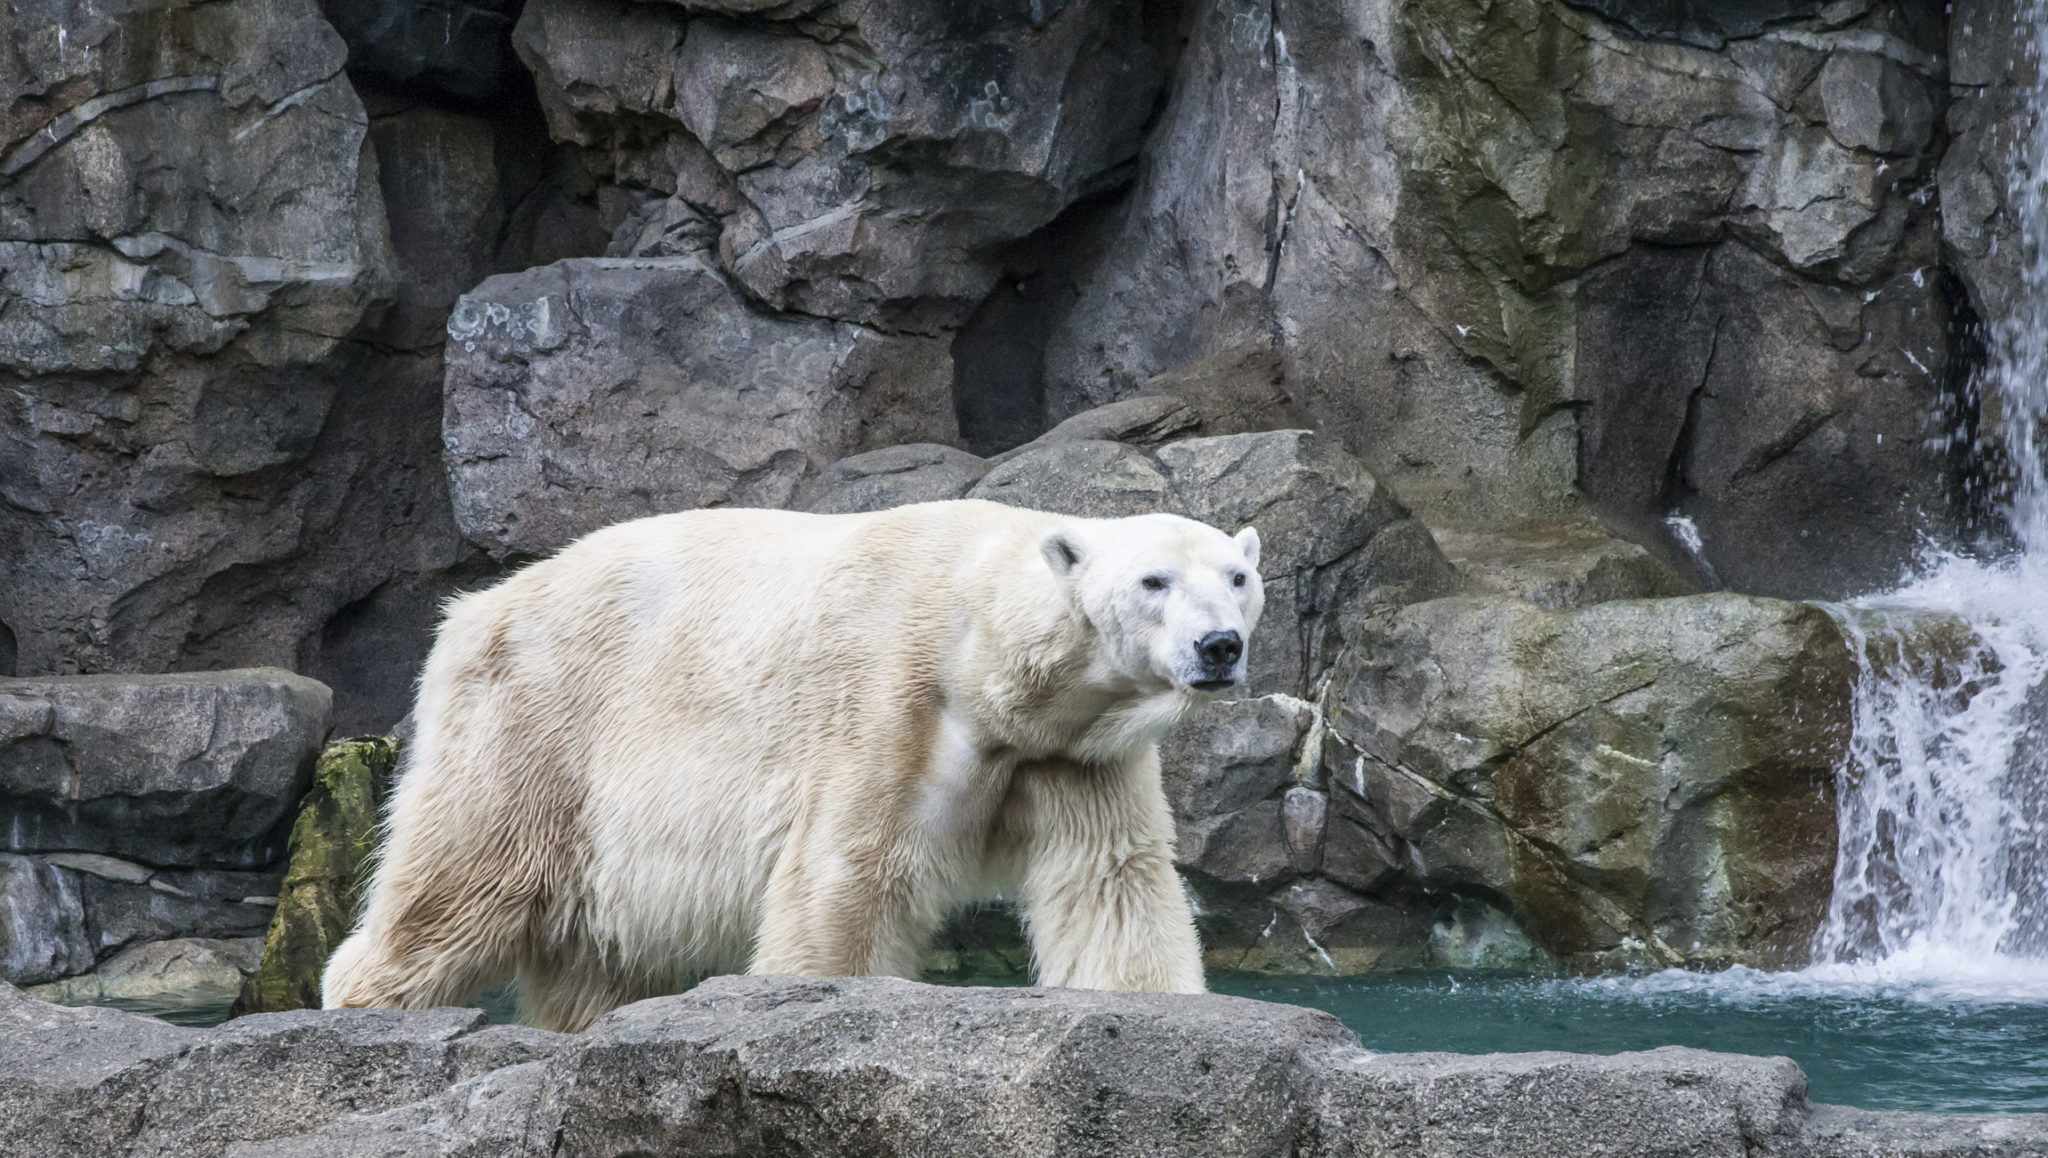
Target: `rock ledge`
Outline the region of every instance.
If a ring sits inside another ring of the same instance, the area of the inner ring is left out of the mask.
[[[0,1152],[61,1156],[143,1152],[194,1155],[1050,1154],[1575,1155],[1970,1155],[1992,1158],[2048,1153],[2048,1117],[1879,1114],[1808,1104],[1804,1076],[1792,1062],[1673,1048],[1607,1057],[1551,1053],[1478,1056],[1368,1053],[1329,1015],[1243,999],[1035,989],[947,989],[898,980],[729,977],[613,1012],[580,1036],[485,1024],[479,1010],[302,1012],[248,1016],[213,1030],[182,1029],[116,1010],[51,1007],[0,984]]]

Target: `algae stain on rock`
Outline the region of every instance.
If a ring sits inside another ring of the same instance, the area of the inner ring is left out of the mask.
[[[302,806],[288,841],[288,869],[279,893],[279,904],[266,934],[261,964],[245,981],[230,1015],[320,1007],[320,977],[330,954],[354,924],[362,875],[374,846],[376,822],[397,763],[397,745],[392,737],[372,735],[328,744],[317,762],[313,786]]]

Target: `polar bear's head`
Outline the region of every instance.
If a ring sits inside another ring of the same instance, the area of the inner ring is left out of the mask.
[[[1140,685],[1164,685],[1201,692],[1219,692],[1244,682],[1249,639],[1263,608],[1263,588],[1257,568],[1261,545],[1257,530],[1247,527],[1233,537],[1202,523],[1172,515],[1156,514],[1119,519],[1078,521],[1052,529],[1039,541],[1043,558],[1097,630],[1105,646],[1104,662],[1117,674]]]

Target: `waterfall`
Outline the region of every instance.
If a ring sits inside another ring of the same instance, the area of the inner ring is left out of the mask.
[[[1991,438],[2007,481],[2010,545],[1974,554],[1938,553],[1926,560],[1918,577],[1893,592],[1832,607],[1861,663],[1849,753],[1838,784],[1839,845],[1831,910],[1816,940],[1812,974],[1974,989],[1991,995],[2048,996],[2048,451],[2042,427],[2048,418],[2048,87],[2037,81],[2012,150],[2008,197],[2022,234],[2019,293],[1987,327],[1988,359],[1979,379]],[[2032,32],[2016,50],[2048,62],[2048,0],[2037,0],[2020,19]]]

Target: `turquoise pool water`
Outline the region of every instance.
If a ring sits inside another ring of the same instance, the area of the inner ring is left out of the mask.
[[[1345,978],[1282,977],[1227,973],[1210,979],[1214,991],[1321,1008],[1336,1015],[1373,1050],[1474,1053],[1549,1050],[1605,1054],[1675,1045],[1739,1053],[1789,1056],[1807,1072],[1812,1100],[1887,1110],[2048,1112],[2048,993],[2002,988],[1970,989],[1737,969],[1713,975],[1673,971],[1636,977],[1561,978],[1433,972]]]

